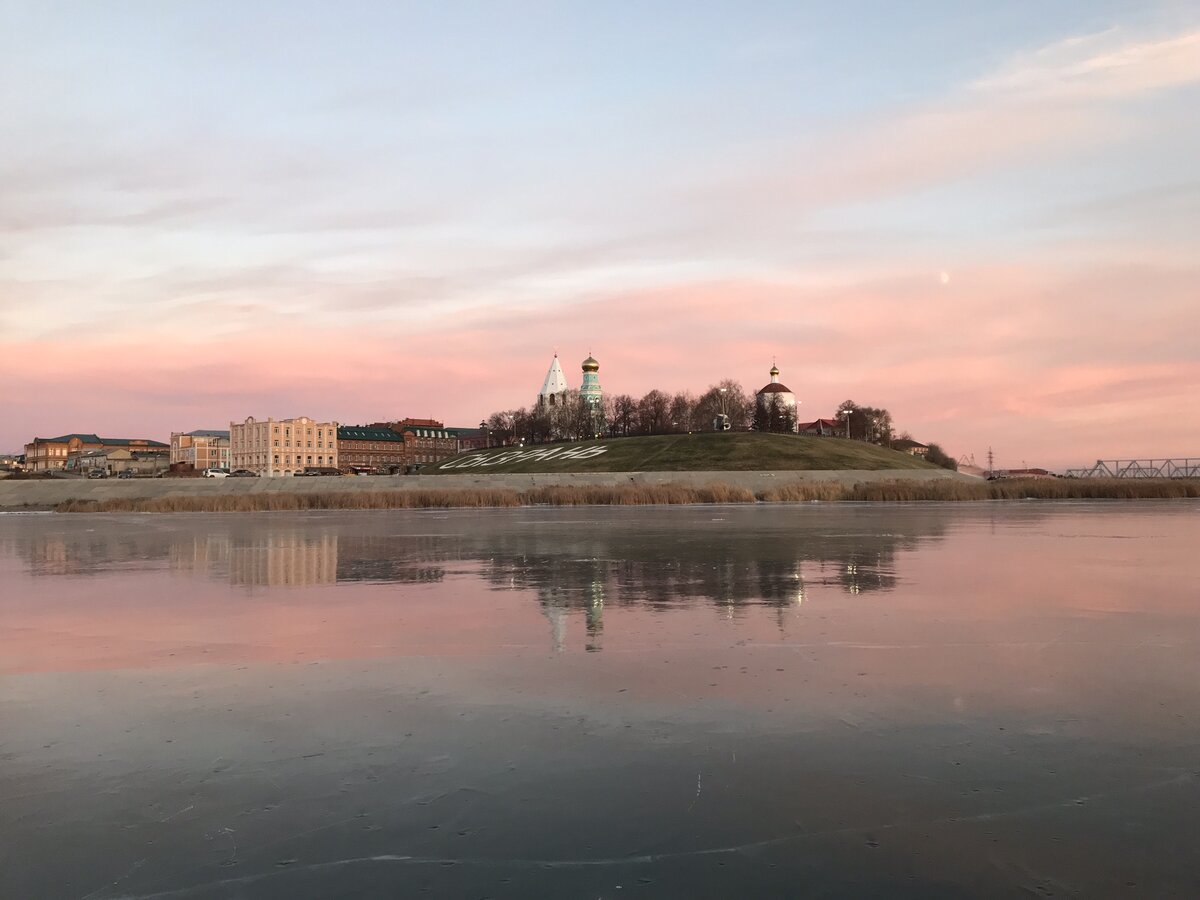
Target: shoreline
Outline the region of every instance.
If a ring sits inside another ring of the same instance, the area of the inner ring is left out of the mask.
[[[78,512],[249,512],[299,510],[474,509],[552,506],[801,503],[821,502],[944,503],[998,500],[1200,499],[1200,479],[1050,479],[985,481],[967,476],[955,478],[880,478],[880,473],[823,473],[823,478],[773,478],[773,473],[755,473],[756,479],[732,479],[727,476],[747,473],[702,473],[701,478],[671,478],[680,473],[651,473],[654,479],[607,478],[590,484],[579,477],[543,479],[549,484],[493,484],[509,478],[471,478],[479,484],[433,484],[433,479],[353,479],[298,479],[274,479],[259,486],[239,479],[198,484],[195,479],[182,490],[169,482],[137,481],[111,485],[86,485],[91,491],[72,490],[73,484],[23,481],[0,486],[0,510]],[[10,490],[20,485],[43,489],[36,491]]]

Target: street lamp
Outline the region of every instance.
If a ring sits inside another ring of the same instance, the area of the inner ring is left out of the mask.
[[[485,448],[490,448],[490,437],[487,424],[485,420],[481,420],[479,427],[485,437]]]

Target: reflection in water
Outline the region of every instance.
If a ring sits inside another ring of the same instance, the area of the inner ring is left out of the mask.
[[[162,516],[0,516],[0,897],[365,898],[384,896],[582,896],[707,897],[812,895],[910,897],[1079,896],[1196,896],[1196,853],[1186,839],[1199,828],[1200,628],[1193,598],[1200,523],[1193,504],[942,507],[790,507]]]
[[[558,652],[567,648],[573,621],[580,617],[586,650],[602,650],[605,606],[641,606],[658,611],[706,600],[731,619],[751,606],[772,608],[781,628],[785,611],[802,603],[807,589],[827,586],[852,595],[889,591],[896,585],[897,554],[943,536],[943,517],[910,513],[888,530],[865,534],[832,509],[822,527],[794,529],[786,516],[776,516],[770,527],[746,527],[746,510],[719,509],[685,534],[590,526],[590,521],[523,523],[519,529],[481,529],[456,518],[453,529],[421,530],[434,516],[313,518],[298,525],[295,517],[223,517],[197,532],[186,517],[161,517],[145,527],[63,528],[49,520],[16,548],[34,575],[84,575],[162,560],[173,572],[247,586],[290,589],[353,582],[430,584],[442,582],[449,569],[469,567],[496,589],[532,593],[549,623],[551,644]]]

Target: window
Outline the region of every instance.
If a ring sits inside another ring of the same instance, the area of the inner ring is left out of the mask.
[[[311,466],[313,461],[313,457],[310,455],[306,456],[307,461],[307,465]]]

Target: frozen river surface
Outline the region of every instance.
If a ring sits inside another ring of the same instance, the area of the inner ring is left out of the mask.
[[[1200,505],[1148,503],[741,507],[137,516],[0,515],[0,898],[791,897],[1200,897]]]

